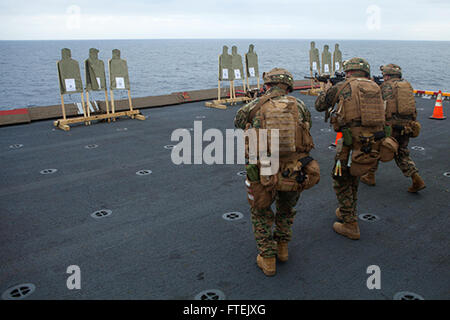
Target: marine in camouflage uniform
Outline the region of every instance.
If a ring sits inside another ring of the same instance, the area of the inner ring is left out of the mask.
[[[359,177],[351,176],[349,168],[346,164],[342,164],[342,176],[335,176],[334,173],[335,168],[333,168],[332,179],[333,177],[333,187],[337,197],[339,208],[335,211],[338,217],[344,224],[335,223],[333,227],[335,231],[354,240],[360,239],[360,233],[357,221],[357,197],[359,182]],[[327,111],[334,107],[334,104],[342,97],[344,100],[352,98],[352,91],[351,86],[346,84],[346,82],[340,82],[330,88],[326,88],[325,91],[320,94],[315,103],[315,107],[317,111],[322,112]],[[364,78],[368,79],[370,75],[370,66],[364,59],[358,58],[353,58],[344,62],[344,69],[347,79],[352,78]],[[350,229],[343,229],[343,226],[349,226]],[[343,148],[351,149],[351,147],[343,146]],[[335,162],[340,158],[336,155]]]
[[[338,177],[334,176],[334,168],[332,173],[333,181],[333,187],[336,193],[339,205],[340,215],[344,222],[352,223],[357,221],[357,213],[356,209],[357,199],[357,194],[359,182],[359,178],[350,175],[345,164],[342,168],[343,172],[342,177]],[[338,100],[337,94],[341,91],[340,94],[345,100],[352,96],[352,91],[350,86],[343,87],[345,82],[340,82],[332,87],[327,91],[320,94],[315,103],[315,107],[317,111],[322,112],[326,111],[334,106],[333,103]],[[362,71],[356,71],[349,77],[360,77],[367,78],[367,74]],[[337,161],[337,156],[335,160]]]
[[[408,147],[410,137],[408,133],[403,132],[395,127],[396,121],[404,121],[396,114],[391,115],[387,114],[387,124],[392,126],[392,136],[398,141],[399,145],[398,153],[394,157],[396,163],[404,175],[405,177],[412,178],[414,184],[407,190],[412,193],[417,192],[425,187],[425,184],[419,174],[419,171],[411,157]],[[407,81],[402,78],[402,71],[399,65],[389,64],[380,67],[385,80],[381,85],[381,89],[383,100],[386,101],[391,100],[395,98],[393,84],[400,81],[405,82]],[[361,177],[361,182],[362,182],[370,186],[375,186],[375,173],[378,169],[378,165],[373,168],[366,175]],[[417,118],[417,112],[407,118],[415,122]]]
[[[287,261],[287,244],[292,240],[292,227],[296,213],[295,207],[300,197],[300,192],[285,192],[277,191],[275,199],[276,207],[276,215],[272,210],[270,206],[263,209],[259,209],[251,208],[251,219],[254,233],[258,249],[261,257],[268,258],[275,258],[277,255],[280,261]],[[235,127],[245,130],[249,124],[256,129],[261,128],[261,116],[259,111],[251,118],[252,111],[261,99],[257,98],[244,106],[238,111],[234,121]],[[292,90],[293,82],[292,75],[288,81],[279,82],[279,79],[268,79],[264,76],[265,83],[269,88],[264,95],[272,95],[279,92],[283,95],[273,98],[273,100],[282,99]],[[309,123],[309,129],[311,126],[311,114],[303,101],[296,98],[300,121]],[[286,245],[281,250],[286,251],[282,257],[280,254],[280,244]],[[277,71],[283,69],[273,69]],[[274,223],[276,228],[273,229]]]

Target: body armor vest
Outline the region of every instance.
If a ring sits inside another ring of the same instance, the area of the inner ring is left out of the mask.
[[[387,83],[392,86],[393,94],[391,99],[386,100],[386,115],[387,119],[395,118],[399,119],[412,120],[416,117],[416,107],[413,88],[408,81],[402,80],[389,80]]]

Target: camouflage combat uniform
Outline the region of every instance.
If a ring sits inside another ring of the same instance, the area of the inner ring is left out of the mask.
[[[272,211],[271,207],[259,210],[251,208],[251,217],[254,233],[258,248],[262,257],[275,257],[277,253],[277,242],[290,242],[292,238],[292,227],[296,213],[295,207],[300,197],[300,192],[282,192],[278,191],[275,199],[276,207],[276,214]],[[256,113],[253,119],[248,119],[252,110],[260,100],[256,99],[244,106],[238,111],[234,121],[236,128],[245,129],[248,122],[254,128],[260,128],[260,112]],[[301,100],[297,99],[299,112],[300,121],[311,123],[311,115],[305,104]],[[275,86],[266,91],[266,96],[280,91],[284,92],[286,91]],[[283,95],[273,99],[283,99]],[[275,231],[272,230],[275,222]]]
[[[347,223],[357,222],[357,211],[356,207],[357,203],[357,195],[359,183],[359,178],[351,175],[347,166],[343,164],[342,169],[342,176],[334,176],[334,167],[332,173],[333,183],[333,187],[336,193],[340,211],[343,221]],[[326,93],[322,92],[317,99],[315,103],[316,111],[323,112],[334,106],[333,103],[338,100],[336,96],[344,85],[344,82],[340,82],[329,89]],[[339,93],[345,99],[351,98],[352,94],[351,87],[348,85]],[[353,73],[352,77],[366,77],[365,72]],[[350,147],[344,146],[344,149]],[[337,161],[337,155],[335,161]]]
[[[393,128],[392,131],[392,136],[398,141],[399,145],[398,154],[396,154],[394,159],[397,165],[401,170],[405,177],[412,177],[414,174],[419,172],[413,160],[411,159],[409,149],[408,150],[409,139],[410,139],[408,135],[402,135],[401,132]],[[393,78],[390,80],[385,82],[381,85],[381,89],[384,102],[385,101],[392,99],[394,95],[392,83],[398,81],[406,81],[399,78]],[[372,169],[371,172],[375,173],[378,168],[378,165]],[[411,120],[416,120],[417,115],[411,116]],[[393,120],[394,122],[397,116],[393,115]],[[389,120],[388,118],[387,124],[391,124]]]

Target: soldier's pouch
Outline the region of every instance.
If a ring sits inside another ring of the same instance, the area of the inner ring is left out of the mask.
[[[313,160],[307,164],[303,169],[303,170],[306,175],[306,179],[305,184],[303,188],[303,190],[307,190],[311,188],[320,182],[320,168],[319,163],[315,160]]]
[[[399,144],[395,138],[391,137],[386,137],[382,142],[380,146],[380,161],[384,162],[388,162],[393,160],[395,156],[398,152]]]
[[[380,152],[372,149],[369,153],[365,153],[360,150],[353,150],[352,157],[352,161],[350,169],[350,174],[357,177],[362,176],[369,172],[371,168],[375,167],[380,157]]]
[[[421,126],[419,122],[415,121],[411,121],[410,125],[411,129],[410,137],[415,138],[419,136],[421,130]]]
[[[245,182],[247,189],[247,199],[251,207],[257,209],[264,209],[270,207],[273,202],[275,198],[276,192],[275,188],[271,187],[266,187],[262,185],[260,181],[251,181],[247,178]]]
[[[302,186],[299,184],[295,178],[287,177],[283,177],[281,173],[279,173],[278,181],[277,188],[276,186],[277,191],[286,192],[302,191]]]
[[[287,192],[301,191],[303,187],[298,181],[299,174],[303,174],[301,171],[301,164],[296,160],[291,160],[289,161],[281,162],[280,167],[277,178],[277,182],[276,191]]]
[[[296,128],[296,151],[299,152],[305,152],[307,153],[311,151],[314,147],[313,139],[310,133],[309,126],[307,123],[300,123]]]

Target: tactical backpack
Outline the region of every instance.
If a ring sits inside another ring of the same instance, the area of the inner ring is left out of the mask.
[[[361,176],[365,174],[373,167],[374,167],[380,158],[380,148],[382,143],[386,136],[384,132],[385,120],[385,113],[384,104],[379,86],[374,82],[365,78],[349,78],[342,86],[336,97],[340,101],[336,112],[335,129],[338,131],[342,130],[344,134],[344,149],[338,156],[343,164],[351,162],[350,170],[350,174],[354,176]],[[352,93],[350,97],[345,98],[339,94],[349,85]],[[347,159],[351,156],[351,160]]]
[[[292,97],[279,93],[274,94],[263,96],[250,114],[251,120],[259,111],[260,121],[260,129],[265,129],[268,131],[267,144],[268,153],[272,152],[271,138],[274,130],[278,130],[279,142],[279,171],[271,176],[260,176],[260,181],[251,181],[247,179],[248,199],[251,206],[259,209],[268,207],[274,201],[275,191],[282,191],[286,192],[307,190],[317,184],[320,180],[320,169],[318,163],[307,154],[315,147],[309,131],[310,127],[310,123],[305,120],[301,121],[296,99]],[[266,165],[258,161],[258,167]]]
[[[404,80],[394,81],[387,82],[392,85],[393,93],[392,98],[386,101],[386,116],[389,123],[401,136],[405,135],[414,138],[419,136],[421,128],[420,123],[416,121],[417,114],[413,88],[410,83]]]
[[[271,142],[272,130],[277,129],[279,133],[279,154],[280,158],[286,158],[298,152],[308,153],[314,147],[309,130],[310,124],[306,122],[299,122],[299,111],[297,105],[297,100],[292,97],[287,96],[274,100],[270,99],[262,105],[260,110],[261,118],[261,129],[268,129],[268,147],[270,152],[272,149]]]
[[[414,120],[412,118],[416,116],[416,107],[414,95],[414,91],[412,87],[409,82],[403,80],[399,81],[395,81],[389,82],[392,84],[393,92],[393,98],[386,101],[386,111],[388,120],[395,115],[400,117],[400,118],[409,116],[410,120]]]

